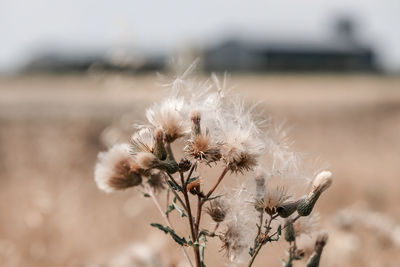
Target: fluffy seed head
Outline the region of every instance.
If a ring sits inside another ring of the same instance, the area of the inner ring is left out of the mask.
[[[320,193],[319,194],[323,192],[330,187],[333,181],[332,177],[332,173],[329,171],[323,171],[319,173],[314,180],[313,185],[312,192],[316,193]]]
[[[131,147],[131,151],[133,155],[135,155],[141,152],[153,152],[155,141],[154,143],[154,139],[153,130],[149,128],[142,128],[133,134],[130,139]]]
[[[232,172],[236,173],[240,172],[241,173],[251,170],[257,166],[258,159],[264,148],[264,144],[259,137],[260,130],[256,124],[251,109],[246,109],[243,102],[238,98],[233,98],[232,101],[226,104],[226,109],[221,109],[219,113],[215,115],[216,125],[216,130],[212,132],[217,133],[219,139],[223,144],[221,147],[221,154],[224,161]]]
[[[225,253],[231,261],[234,261],[241,253],[242,255],[243,250],[247,248],[247,246],[244,241],[242,236],[241,229],[241,228],[236,225],[237,224],[231,222],[227,226],[227,228],[225,232],[221,235],[219,237],[222,242],[222,246],[221,249],[226,251],[225,252]]]
[[[158,158],[156,156],[149,152],[141,152],[136,155],[136,161],[139,167],[146,170],[154,168],[159,166],[160,162]]]
[[[290,198],[285,187],[281,186],[277,186],[277,187],[271,189],[267,189],[265,194],[263,198],[255,202],[255,206],[256,210],[260,211],[264,211],[269,214],[273,216],[277,212],[279,207],[286,201]]]
[[[140,169],[136,164],[130,154],[129,145],[125,144],[113,146],[109,151],[99,153],[98,157],[98,161],[95,167],[95,181],[98,187],[102,190],[109,193],[118,190],[120,190],[135,186],[140,184],[142,180],[139,170]]]
[[[160,103],[154,105],[150,108],[146,110],[146,116],[149,122],[155,127],[161,128],[165,135],[165,140],[170,143],[174,141],[178,138],[183,136],[189,132],[187,123],[185,119],[184,108],[184,102],[183,98],[171,97]]]
[[[220,148],[219,150],[220,144],[212,144],[211,137],[207,134],[199,134],[188,140],[187,144],[184,149],[186,155],[198,160],[208,163],[219,161],[221,157]]]
[[[211,201],[209,206],[206,211],[210,216],[213,220],[215,222],[219,223],[223,221],[224,221],[225,218],[228,211],[228,208],[222,199],[216,199]]]
[[[247,153],[242,152],[232,157],[228,164],[229,169],[234,173],[239,173],[237,172],[243,173],[252,170],[257,164],[257,156],[252,155]]]

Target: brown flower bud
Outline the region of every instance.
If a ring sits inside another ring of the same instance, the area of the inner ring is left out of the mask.
[[[187,189],[191,194],[196,195],[201,194],[200,184],[200,180],[198,179],[195,180],[191,182],[187,185]]]
[[[182,158],[179,163],[178,165],[179,167],[179,171],[183,173],[184,172],[189,171],[192,165],[190,161],[190,160],[183,158]]]

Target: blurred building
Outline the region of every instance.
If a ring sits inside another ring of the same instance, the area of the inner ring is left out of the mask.
[[[232,38],[214,47],[205,49],[203,56],[204,58],[204,67],[206,71],[224,71],[279,72],[305,72],[318,71],[341,72],[372,72],[378,70],[375,61],[375,54],[373,49],[356,41],[354,31],[353,23],[349,20],[345,19],[340,19],[337,23],[332,35],[328,40],[297,40],[282,42],[278,40],[272,40],[265,42],[259,42]]]
[[[225,71],[236,72],[361,72],[377,72],[376,56],[372,48],[359,42],[355,37],[355,27],[350,19],[339,19],[336,23],[329,38],[313,40],[295,38],[284,41],[279,40],[257,41],[249,39],[242,39],[235,37],[226,40],[215,46],[208,44],[202,49],[190,48],[190,57],[184,49],[178,50],[178,56],[185,57],[189,64],[195,57],[200,57],[203,70],[207,72],[221,72]],[[113,53],[103,51],[91,52],[82,52],[78,48],[77,52],[55,50],[51,52],[43,52],[31,60],[24,68],[24,72],[51,72],[55,73],[70,72],[82,72],[90,70],[124,71],[132,73],[163,71],[168,68],[167,59],[176,55],[143,53],[133,47],[126,47],[120,51],[116,49]]]

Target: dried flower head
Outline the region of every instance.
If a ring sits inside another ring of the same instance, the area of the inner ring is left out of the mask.
[[[281,186],[277,186],[274,188],[268,188],[263,198],[255,202],[255,206],[256,210],[260,211],[264,211],[270,215],[275,215],[273,214],[277,213],[279,207],[286,201],[290,198],[285,187]]]
[[[333,181],[332,177],[332,173],[329,171],[323,171],[319,173],[314,180],[313,185],[312,192],[320,194],[321,193],[328,189],[331,185]]]
[[[302,216],[308,216],[312,211],[316,202],[324,191],[329,188],[332,183],[332,176],[331,172],[327,171],[323,171],[317,175],[313,183],[312,189],[310,193],[306,197],[301,200],[297,208],[298,214]]]
[[[236,173],[240,172],[241,173],[251,170],[257,166],[259,156],[260,156],[264,148],[264,144],[260,138],[260,130],[256,122],[252,113],[252,109],[246,109],[242,100],[238,98],[232,98],[231,102],[227,102],[225,110],[221,108],[215,116],[216,128],[214,132],[217,136],[219,141],[223,143],[221,146],[221,152],[222,158],[232,172]]]
[[[233,144],[224,143],[222,146],[222,150],[224,151],[223,158],[232,173],[243,173],[252,170],[256,165],[257,167],[258,159],[259,155],[257,150],[253,151],[251,147],[243,143],[237,143],[238,147]]]
[[[221,159],[221,155],[219,147],[220,147],[220,144],[213,144],[213,143],[209,134],[199,134],[188,140],[187,144],[184,149],[186,155],[195,159],[206,162],[208,164],[212,162],[215,162]]]
[[[99,153],[98,157],[98,161],[95,167],[95,180],[98,187],[102,190],[106,192],[112,192],[116,190],[120,190],[135,186],[140,184],[142,180],[140,169],[130,154],[129,145],[125,144],[113,146],[109,151]]]
[[[224,252],[231,261],[235,261],[243,252],[248,246],[245,241],[242,235],[242,229],[236,223],[232,222],[231,222],[227,224],[227,226],[226,231],[219,236],[220,240],[222,241],[222,245],[221,249],[226,251]]]
[[[216,199],[211,201],[210,200],[210,204],[206,211],[210,216],[213,220],[215,222],[219,223],[223,221],[224,221],[225,218],[228,211],[228,208],[225,203],[222,199]]]
[[[183,136],[188,133],[189,133],[188,124],[185,118],[184,109],[184,105],[185,103],[183,98],[171,97],[160,103],[154,105],[146,110],[146,116],[149,122],[155,127],[161,128],[165,135],[165,140],[170,143],[174,141],[178,138]]]
[[[137,153],[144,152],[148,152],[152,153],[154,148],[154,143],[155,145],[154,139],[153,130],[149,128],[143,128],[133,134],[130,139],[131,146],[131,150],[132,154],[136,155]]]

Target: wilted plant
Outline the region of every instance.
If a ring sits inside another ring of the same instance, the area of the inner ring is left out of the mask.
[[[205,266],[205,251],[208,238],[218,238],[222,243],[221,247],[232,261],[246,260],[250,267],[263,246],[269,243],[279,241],[284,230],[284,239],[290,244],[288,259],[284,261],[284,266],[292,266],[294,261],[304,258],[304,254],[296,245],[296,238],[302,234],[310,234],[316,222],[311,215],[316,202],[322,194],[332,183],[332,174],[326,170],[317,174],[308,192],[303,196],[296,196],[299,185],[312,180],[302,171],[302,162],[298,153],[292,152],[282,131],[255,118],[253,108],[247,108],[242,99],[226,91],[225,83],[221,86],[216,78],[199,83],[187,78],[188,70],[169,85],[171,89],[168,97],[145,111],[149,125],[139,125],[137,132],[132,135],[129,144],[116,145],[107,152],[101,152],[95,170],[95,180],[99,188],[107,193],[134,187],[139,188],[144,195],[151,198],[164,219],[165,224],[154,223],[150,225],[168,234],[180,246],[191,266],[192,262],[186,251],[187,246],[194,250],[194,266]],[[190,236],[185,236],[185,229],[176,229],[171,223],[169,217],[175,210],[183,220],[187,220]],[[319,237],[314,253],[309,260],[308,266],[318,266],[320,255],[328,237]],[[220,183],[228,176],[244,176],[239,184],[225,190],[224,194],[218,191]],[[203,177],[200,170],[200,165],[222,171],[216,178]],[[185,144],[182,148],[182,158],[177,161],[172,146],[177,139],[183,139]],[[216,224],[212,227],[204,225],[201,219],[205,211]],[[159,202],[160,194],[166,191],[166,211]],[[209,189],[204,186],[204,181],[213,184]]]

